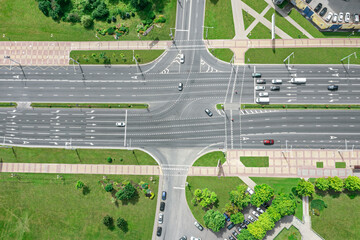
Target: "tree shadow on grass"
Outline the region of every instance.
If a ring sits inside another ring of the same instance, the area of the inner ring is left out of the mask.
[[[212,4],[216,5],[217,4],[219,0],[210,0]]]
[[[140,197],[138,191],[136,191],[134,197],[128,200],[122,200],[121,202],[123,206],[126,205],[130,204],[134,205],[138,202]]]
[[[351,199],[353,199],[359,196],[360,194],[360,192],[358,191],[352,191],[344,190],[344,193]]]
[[[90,188],[88,186],[84,186],[82,189],[83,196],[84,195],[86,195],[90,193]]]
[[[342,192],[336,192],[332,190],[329,190],[328,193],[332,198],[339,198]]]

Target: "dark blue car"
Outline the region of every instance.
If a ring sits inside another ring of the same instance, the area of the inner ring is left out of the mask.
[[[166,200],[166,191],[163,191],[162,194],[162,200]]]
[[[226,221],[230,221],[230,217],[225,213],[223,214],[226,220]]]

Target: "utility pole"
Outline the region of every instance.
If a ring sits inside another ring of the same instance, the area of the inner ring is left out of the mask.
[[[202,27],[206,29],[206,37],[205,37],[208,41],[208,30],[209,28],[212,29],[215,27],[210,27],[204,26]]]
[[[276,39],[275,38],[275,12],[272,16],[272,30],[271,32],[272,40]]]
[[[347,63],[348,66],[348,70],[349,68],[350,62],[350,58],[353,54],[354,55],[356,59],[357,57],[356,52],[353,53],[341,59],[340,61],[343,63],[343,62],[347,57],[348,61],[348,65]]]
[[[71,60],[79,65],[79,67],[82,73],[83,80],[85,80],[85,76],[82,68],[79,62],[70,57],[70,61]]]
[[[22,66],[20,63],[10,58],[10,56],[4,56],[5,59],[8,59],[13,62],[19,65],[20,69],[21,69],[25,79],[26,79],[26,76]]]
[[[289,70],[291,68],[289,67],[290,65],[290,58],[292,55],[294,59],[294,52],[293,52],[283,60],[284,64],[286,65]],[[288,61],[287,65],[286,62],[286,61]]]

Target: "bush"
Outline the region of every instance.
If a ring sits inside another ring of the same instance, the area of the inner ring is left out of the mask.
[[[84,187],[84,183],[81,181],[77,181],[76,188],[79,189],[83,188]]]
[[[131,14],[132,17],[135,17],[135,13],[133,11]]]
[[[111,216],[107,215],[103,218],[103,224],[109,228],[113,226],[113,218]]]
[[[38,6],[41,11],[42,11],[45,16],[49,16],[49,10],[51,7],[51,3],[48,1],[39,1]]]
[[[112,16],[112,22],[116,22],[117,20],[115,16]]]
[[[162,15],[158,16],[154,21],[156,23],[165,23],[166,21],[165,17]]]
[[[105,3],[103,2],[101,2],[93,12],[92,15],[94,19],[100,20],[104,20],[108,17],[109,13],[109,11]]]
[[[317,209],[313,209],[314,213],[316,216],[320,216],[320,211]]]
[[[112,158],[110,157],[108,157],[107,160],[108,163],[112,163]]]
[[[72,12],[74,13],[69,13],[66,19],[66,21],[73,23],[76,23],[81,21],[81,19],[78,13],[76,12]]]
[[[110,183],[105,186],[105,191],[107,192],[111,192],[113,189],[113,185]]]
[[[85,28],[89,28],[93,26],[93,18],[92,20],[91,16],[87,15],[85,15],[81,17],[81,23]]]
[[[109,35],[113,35],[115,33],[115,29],[112,27],[111,27],[107,29],[107,34]]]
[[[316,209],[320,211],[321,211],[325,208],[327,207],[324,201],[320,199],[315,199],[311,201],[311,207],[312,209]]]

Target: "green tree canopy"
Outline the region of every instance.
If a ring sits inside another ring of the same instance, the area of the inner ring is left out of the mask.
[[[256,238],[250,233],[248,229],[243,229],[238,236],[237,235],[238,240],[256,240]]]
[[[349,191],[359,191],[360,189],[360,178],[355,176],[348,176],[344,181],[344,188],[348,190]]]
[[[119,200],[128,200],[133,198],[136,194],[136,190],[133,185],[130,184],[132,183],[128,183],[124,188],[118,191],[115,195]]]
[[[238,207],[234,205],[234,204],[230,202],[231,203],[226,203],[224,209],[223,207],[223,211],[229,214],[230,215],[232,215],[238,213],[239,211]]]
[[[268,212],[267,210],[266,212],[260,215],[258,220],[261,224],[261,225],[265,231],[268,231],[274,228],[275,224],[275,222],[274,222],[272,217]]]
[[[258,220],[248,225],[248,229],[251,235],[252,235],[257,239],[263,239],[265,237],[266,231],[262,225],[262,223]]]
[[[341,192],[343,189],[344,184],[343,180],[336,176],[332,178],[330,177],[328,178],[329,182],[329,188],[335,191],[336,192]]]
[[[327,178],[321,177],[323,178],[317,178],[315,184],[316,188],[322,191],[326,191],[329,190],[329,180]]]
[[[117,227],[123,230],[124,231],[126,231],[127,227],[127,221],[123,218],[119,217],[116,222]]]
[[[225,218],[223,214],[218,211],[213,211],[215,210],[209,209],[205,214],[203,218],[205,223],[205,226],[211,229],[215,232],[217,232],[222,228],[225,226]]]
[[[266,211],[275,223],[281,219],[281,216],[279,212],[275,207],[271,206],[266,210],[268,211]]]
[[[244,220],[244,215],[240,212],[235,213],[237,214],[233,214],[230,216],[231,222],[233,222],[235,224],[239,224],[243,222]]]
[[[83,182],[79,180],[78,182],[77,180],[76,188],[79,189],[83,188],[84,187],[84,183]]]
[[[301,180],[298,184],[296,188],[296,191],[299,196],[309,196],[310,198],[315,191],[314,185],[310,182],[305,180],[306,179],[301,179]]]
[[[256,185],[254,189],[255,191],[255,192],[251,197],[251,204],[258,207],[262,204],[269,201],[273,198],[274,194],[274,189],[269,186],[270,185],[264,184],[260,184],[262,185]]]
[[[230,201],[236,206],[237,206],[240,211],[246,206],[248,205],[250,201],[250,197],[248,193],[246,192],[247,186],[243,184],[238,186],[237,185],[237,189],[230,192]]]
[[[113,218],[111,216],[107,215],[103,218],[103,224],[109,228],[110,227],[113,225]]]
[[[217,196],[215,192],[212,192],[207,189],[209,188],[206,188],[202,190],[198,189],[195,189],[194,193],[194,197],[192,201],[194,205],[198,204],[202,207],[204,208],[208,208],[212,206],[217,200]],[[195,202],[194,200],[195,198]]]
[[[292,215],[295,213],[296,205],[296,200],[295,200],[293,195],[291,194],[282,193],[277,196],[276,196],[272,202],[272,206],[280,213],[281,217],[288,215]]]

